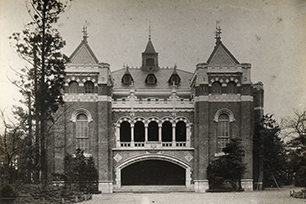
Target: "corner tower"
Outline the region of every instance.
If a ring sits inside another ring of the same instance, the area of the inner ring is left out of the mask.
[[[254,102],[253,86],[250,74],[251,65],[247,63],[240,63],[225,46],[221,40],[221,29],[217,27],[215,39],[216,39],[214,48],[206,63],[197,64],[196,70],[191,81],[191,87],[195,99],[194,112],[194,121],[196,121],[194,128],[194,138],[195,150],[194,169],[195,191],[202,192],[208,189],[208,182],[206,170],[209,163],[224,154],[223,149],[233,138],[240,138],[245,151],[244,163],[246,163],[246,172],[243,177],[241,183],[245,191],[249,191],[253,189],[252,182],[252,161],[253,157],[252,152],[253,143],[252,139],[253,133]]]

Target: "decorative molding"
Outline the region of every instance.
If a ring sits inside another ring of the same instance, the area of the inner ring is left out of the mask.
[[[112,100],[111,96],[102,95],[94,94],[85,94],[81,93],[79,94],[66,94],[63,96],[63,100],[66,102],[96,102],[100,101],[111,102]]]
[[[253,102],[253,96],[248,95],[232,94],[224,94],[216,95],[208,94],[210,95],[206,95],[196,96],[194,99],[195,102],[239,102],[243,101],[248,102]]]
[[[87,110],[83,108],[80,108],[76,110],[72,113],[70,121],[75,122],[76,122],[77,115],[81,114],[85,114],[87,116],[88,120],[88,122],[92,122],[93,121],[91,113]]]
[[[185,158],[189,163],[193,158],[193,156],[189,153],[187,153],[185,157]]]
[[[214,119],[215,122],[218,122],[219,118],[219,117],[221,114],[225,114],[229,116],[229,122],[234,122],[235,120],[234,115],[232,111],[226,108],[221,108],[223,109],[219,109],[215,114]]]
[[[115,112],[165,112],[169,113],[169,112],[173,113],[173,109],[169,108],[170,109],[164,108],[150,108],[152,109],[144,108],[134,108],[132,111],[131,108],[112,108],[112,111]],[[175,108],[176,112],[193,112],[194,110],[194,108],[187,108],[181,109],[177,108],[176,110]]]
[[[114,158],[116,162],[120,162],[122,160],[122,156],[118,153],[114,156]]]

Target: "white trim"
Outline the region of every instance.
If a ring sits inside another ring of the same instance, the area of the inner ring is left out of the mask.
[[[229,117],[229,122],[234,122],[235,120],[234,115],[232,111],[226,108],[221,108],[223,109],[220,109],[216,112],[214,117],[214,121],[217,122],[219,121],[219,116],[222,114],[227,114]]]
[[[179,158],[174,157],[169,155],[153,154],[147,154],[143,155],[138,155],[130,158],[116,165],[115,167],[116,183],[115,188],[117,188],[117,189],[121,188],[121,170],[126,167],[137,162],[142,161],[153,159],[156,160],[161,160],[165,161],[170,162],[179,166],[185,169],[186,173],[185,182],[185,186],[188,188],[192,187],[191,186],[191,182],[192,178],[191,176],[192,168],[190,164]]]
[[[111,96],[101,95],[96,94],[98,93],[85,93],[87,94],[82,93],[70,94],[66,93],[63,97],[63,100],[66,102],[95,102],[102,101],[111,102],[112,100]]]
[[[138,112],[161,112],[172,113],[174,109],[172,108],[166,109],[168,108],[149,108],[151,109],[145,108],[135,108],[131,109],[130,107],[125,107],[127,108],[112,108],[112,111],[115,112],[131,112],[129,113]],[[194,108],[193,107],[191,108],[186,108],[182,109],[178,108],[175,109],[175,112],[194,112]]]
[[[224,94],[216,95],[211,94],[207,95],[195,96],[194,101],[197,102],[239,102],[243,101],[248,102],[253,102],[253,96],[248,95],[232,94]]]
[[[88,122],[92,122],[93,121],[91,113],[87,110],[83,108],[80,108],[76,110],[72,113],[70,121],[75,122],[76,122],[76,119],[77,115],[81,114],[85,114],[87,116]]]

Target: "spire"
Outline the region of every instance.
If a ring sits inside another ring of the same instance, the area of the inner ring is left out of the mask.
[[[85,25],[84,24],[82,32],[83,34],[83,40],[87,43],[88,34],[87,31],[87,26]]]
[[[216,30],[215,34],[216,44],[220,42],[221,40],[221,32],[222,34],[220,26],[218,26],[219,22],[220,21],[216,21]]]
[[[149,41],[151,41],[151,21],[149,21]]]
[[[151,21],[149,21],[149,41],[148,42],[145,50],[144,53],[156,53],[155,49],[154,48],[153,44],[151,40]]]

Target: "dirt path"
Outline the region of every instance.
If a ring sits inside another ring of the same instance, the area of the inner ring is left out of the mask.
[[[239,193],[149,193],[151,194],[143,193],[125,193],[103,194],[93,196],[93,200],[81,203],[88,204],[154,204],[210,204],[299,204],[303,203],[306,204],[306,199],[297,199],[290,197],[290,190],[300,190],[301,188],[284,187],[279,191],[276,189],[268,189],[264,191],[243,192]]]

